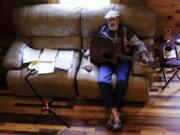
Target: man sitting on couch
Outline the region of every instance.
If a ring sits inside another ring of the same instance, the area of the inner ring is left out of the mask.
[[[124,116],[121,112],[123,97],[124,95],[126,90],[129,73],[131,62],[126,59],[119,59],[117,64],[113,64],[110,62],[105,62],[99,65],[98,68],[98,83],[100,88],[101,94],[104,100],[104,103],[107,109],[111,111],[110,116],[107,122],[106,126],[108,129],[117,130],[121,128],[124,117]],[[142,66],[143,65],[145,66],[147,65],[148,59],[146,55],[147,51],[147,50],[143,42],[137,38],[137,37],[131,28],[126,25],[124,25],[120,23],[119,12],[112,10],[110,10],[104,17],[107,21],[107,25],[103,26],[98,34],[98,36],[102,36],[106,38],[111,40],[115,45],[121,45],[123,49],[122,51],[126,54],[128,54],[131,50],[129,46],[133,46],[137,47],[137,52],[140,56],[143,62]],[[112,76],[114,72],[116,74],[117,82],[116,86],[115,91],[113,91],[112,84]],[[84,67],[84,69],[90,72],[92,70],[92,66],[89,64]],[[87,50],[86,54],[84,55],[89,55]],[[123,40],[127,40],[127,42],[125,41]]]

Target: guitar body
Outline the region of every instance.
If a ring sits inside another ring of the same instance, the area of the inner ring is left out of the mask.
[[[118,58],[122,59],[126,59],[131,61],[144,62],[139,58],[134,58],[131,56],[123,53],[122,51],[123,49],[121,45],[115,44],[109,39],[105,38],[106,37],[102,37],[98,36],[100,37],[95,37],[92,41],[90,47],[90,53],[91,61],[95,63],[96,64],[101,64],[105,62],[109,62],[113,64],[117,64],[118,60]],[[148,61],[148,66],[155,67],[158,65],[159,65],[159,61]]]
[[[110,39],[103,37],[97,36],[99,37],[95,37],[91,42],[90,49],[90,53],[91,61],[97,64],[100,64],[106,62],[111,62],[113,64],[117,64],[117,57],[114,57],[118,54],[121,53],[122,47],[119,45],[113,43]]]

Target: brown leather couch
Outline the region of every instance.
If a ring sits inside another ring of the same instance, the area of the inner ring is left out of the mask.
[[[80,96],[85,99],[100,99],[100,93],[97,82],[97,66],[92,63],[93,67],[92,72],[88,72],[82,68],[82,67],[88,63],[87,59],[82,56],[80,50],[89,46],[92,38],[96,33],[98,28],[105,23],[104,16],[111,8],[119,11],[123,22],[133,28],[139,37],[143,40],[149,51],[148,55],[151,60],[153,60],[153,55],[151,49],[154,42],[153,39],[155,31],[155,15],[151,9],[145,6],[117,5],[111,5],[107,7],[83,8],[75,7],[71,7],[63,5],[44,4],[44,5],[27,6],[21,7],[16,9],[13,15],[14,24],[17,34],[17,38],[13,43],[9,49],[3,63],[4,67],[9,69],[7,76],[7,83],[9,88],[15,95],[26,96],[32,96],[32,92],[26,83],[24,78],[27,73],[27,68],[22,63],[23,49],[27,46],[37,49],[49,48],[52,49],[57,49],[74,50],[74,56],[71,68],[67,71],[59,70],[55,70],[55,73],[40,75],[35,75],[30,77],[30,81],[37,91],[43,96],[52,97],[56,96],[61,97],[71,97]],[[151,85],[153,69],[147,67],[145,68],[140,66],[137,62],[133,62],[132,70],[129,79],[127,92],[125,96],[125,100],[130,101],[146,101],[149,95],[148,91]],[[114,81],[115,84],[115,77],[113,77]]]

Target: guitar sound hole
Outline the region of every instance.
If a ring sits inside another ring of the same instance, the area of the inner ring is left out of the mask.
[[[103,57],[107,59],[112,59],[113,57],[113,52],[109,52],[107,53],[103,53]]]

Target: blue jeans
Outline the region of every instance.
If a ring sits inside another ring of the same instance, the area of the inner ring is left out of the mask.
[[[102,98],[103,96],[104,103],[107,109],[110,109],[114,107],[121,109],[123,100],[123,97],[125,93],[127,86],[127,81],[128,81],[130,65],[131,65],[129,61],[124,59],[119,61],[117,65],[114,65],[110,63],[105,63],[99,66],[98,79],[98,81],[101,92]],[[115,73],[117,79],[116,84],[115,91],[113,91],[112,86],[112,75]]]

